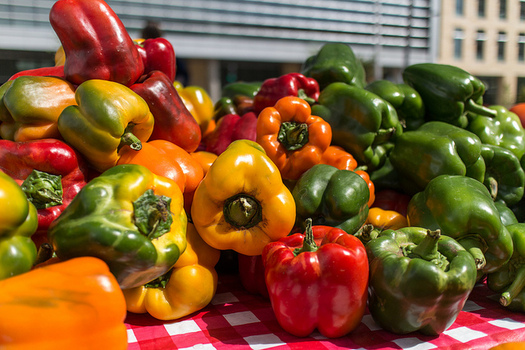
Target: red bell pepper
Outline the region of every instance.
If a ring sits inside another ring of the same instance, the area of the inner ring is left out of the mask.
[[[256,133],[257,117],[253,112],[249,112],[241,116],[236,114],[229,114],[221,117],[213,131],[208,135],[204,141],[206,145],[206,151],[219,155],[226,149],[231,142],[241,139],[246,139],[254,141],[256,140]]]
[[[176,58],[173,46],[166,38],[151,38],[144,40],[136,40],[136,46],[143,62],[144,66],[144,74],[147,74],[155,70],[159,70],[165,73],[170,78],[172,82],[175,81],[176,73]]]
[[[262,257],[265,268],[265,279],[272,307],[278,322],[282,328],[293,335],[301,337],[309,335],[317,328],[322,335],[331,338],[344,336],[355,329],[361,321],[366,308],[369,267],[365,248],[359,239],[338,228],[318,225],[312,227],[311,220],[307,220],[307,226],[304,234],[298,233],[287,236],[275,242],[268,243],[263,250]]]
[[[253,111],[258,115],[265,107],[273,107],[278,100],[287,96],[293,96],[302,98],[306,100],[311,104],[318,101],[320,91],[318,82],[315,79],[307,77],[299,73],[289,73],[277,78],[271,78],[264,81],[253,100]]]
[[[88,170],[85,162],[77,152],[63,141],[55,139],[41,139],[24,142],[18,142],[6,140],[0,140],[0,169],[20,184],[31,202],[36,206],[38,214],[38,229],[32,238],[41,242],[46,240],[45,235],[49,226],[63,211],[88,180]]]
[[[201,141],[201,130],[199,124],[186,107],[175,87],[172,80],[163,72],[157,70],[144,75],[137,83],[133,84],[130,88],[145,100],[149,107],[154,117],[154,128],[149,140],[163,139],[171,142],[190,153],[196,150]]]
[[[395,211],[406,217],[407,213],[408,204],[412,196],[393,190],[389,189],[384,189],[377,192],[373,206],[378,207],[385,210],[390,210]]]
[[[265,279],[265,270],[261,255],[249,256],[238,253],[238,262],[239,278],[244,289],[250,293],[262,296],[265,299],[269,299],[268,288],[267,290]]]
[[[54,76],[58,77],[63,78],[65,79],[64,68],[64,66],[54,66],[50,67],[43,67],[39,68],[20,71],[12,75],[8,80],[13,80],[20,76]]]
[[[124,25],[116,14],[104,0],[58,0],[52,7],[49,14],[50,23],[62,44],[66,57],[64,68],[66,79],[71,82],[78,85],[89,79],[100,79],[113,81],[128,86],[134,83],[143,74],[144,68],[143,62],[135,45]]]

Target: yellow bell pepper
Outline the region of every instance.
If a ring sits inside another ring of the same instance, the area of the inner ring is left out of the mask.
[[[264,150],[258,143],[248,140],[238,140],[231,143],[225,151],[218,156],[195,191],[191,211],[191,215],[194,224],[201,237],[212,247],[222,250],[232,250],[245,255],[260,255],[266,244],[288,235],[294,226],[296,214],[295,202],[291,193],[284,184],[279,170],[266,154]]]
[[[64,48],[61,44],[55,53],[54,58],[55,66],[63,66],[65,63],[65,58],[66,60]]]
[[[214,103],[206,91],[202,87],[196,86],[189,86],[185,87],[179,82],[175,80],[174,85],[184,104],[200,126],[202,134],[204,135],[211,123],[214,115]]]
[[[408,226],[407,218],[400,213],[392,210],[387,210],[377,207],[371,207],[369,211],[367,219],[365,223],[373,225],[376,228],[382,230],[391,229],[396,230]]]
[[[188,315],[205,307],[211,300],[216,292],[218,277],[215,267],[220,257],[220,251],[207,245],[199,235],[193,224],[188,223],[187,230],[187,248],[171,270],[163,276],[143,286],[123,290],[128,311],[136,313],[148,313],[159,320],[174,320]]]

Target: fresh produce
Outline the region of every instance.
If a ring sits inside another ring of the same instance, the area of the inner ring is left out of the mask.
[[[144,74],[148,74],[153,71],[157,70],[163,72],[172,82],[175,80],[176,72],[176,57],[174,49],[171,43],[166,38],[158,37],[160,38],[138,39],[134,40],[136,46],[143,63],[144,69]]]
[[[279,170],[266,154],[262,146],[251,140],[238,140],[231,143],[229,147],[215,160],[196,190],[191,209],[191,217],[197,230],[206,243],[217,249],[224,250],[230,249],[245,255],[260,255],[265,245],[289,234],[295,224],[295,203],[292,195],[288,189],[283,183]]]
[[[32,349],[53,350],[66,350],[75,349],[86,350],[94,348],[124,350],[128,347],[126,327],[124,323],[126,315],[126,307],[123,294],[116,280],[104,262],[94,257],[80,257],[71,260],[60,262],[36,269],[0,282],[0,348],[8,350],[28,350]]]
[[[256,141],[257,133],[257,123],[258,119],[254,112],[249,112],[241,116],[237,114],[228,114],[222,117],[217,121],[214,129],[207,136],[205,141],[206,145],[206,151],[211,152],[218,155],[225,151],[229,144],[236,140],[246,139],[247,140]]]
[[[476,267],[473,256],[452,238],[441,234],[439,230],[428,230],[421,227],[414,226],[381,232],[379,236],[365,244],[370,266],[370,293],[368,307],[373,318],[382,328],[397,334],[405,334],[416,331],[429,335],[440,334],[452,325],[473,289],[476,282]]]
[[[367,297],[368,273],[368,265],[364,246],[357,238],[340,229],[328,226],[314,226],[308,221],[304,234],[298,233],[282,238],[278,241],[269,243],[262,252],[262,257],[265,268],[265,278],[273,310],[280,325],[291,334],[301,337],[309,335],[316,329],[325,337],[341,337],[354,330],[359,324],[365,312]]]
[[[172,181],[164,177],[156,175],[143,166],[134,164],[125,164],[112,167],[85,185],[65,210],[52,224],[48,232],[49,241],[60,259],[65,260],[82,256],[93,256],[105,261],[123,289],[140,286],[166,273],[175,263],[186,248],[186,231],[187,217],[183,207],[183,197],[180,188]]]
[[[185,106],[197,122],[201,130],[201,137],[204,137],[207,133],[212,131],[215,125],[213,121],[215,110],[214,111],[215,106],[211,98],[203,87],[193,85],[184,87],[180,82],[175,81],[173,84]]]
[[[1,208],[0,215],[0,280],[24,273],[30,270],[36,259],[37,251],[35,244],[31,239],[31,237],[38,227],[37,212],[35,207],[27,198],[17,183],[11,177],[0,171],[0,204]],[[4,294],[0,293],[0,298]]]

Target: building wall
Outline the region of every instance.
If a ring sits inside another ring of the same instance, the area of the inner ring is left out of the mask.
[[[501,104],[508,107],[516,101],[518,94],[518,79],[525,76],[525,60],[518,60],[518,44],[520,40],[520,32],[525,40],[525,20],[522,13],[521,6],[525,6],[523,1],[517,0],[501,0],[506,2],[506,18],[500,18],[500,1],[492,0],[485,0],[485,16],[481,17],[478,13],[479,0],[442,0],[440,44],[436,62],[459,66],[474,75],[479,77],[487,83],[488,87],[486,101],[491,104]],[[454,39],[457,35],[457,29],[462,30],[462,53],[460,58],[454,56]],[[483,58],[477,57],[478,30],[483,30],[485,34],[483,53]],[[505,33],[504,60],[498,59],[498,42],[501,38],[499,32]],[[455,9],[458,1],[463,2],[463,14],[458,14]]]

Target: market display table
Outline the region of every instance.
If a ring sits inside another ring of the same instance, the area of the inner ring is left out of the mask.
[[[493,346],[512,341],[525,341],[525,314],[508,311],[497,303],[497,295],[488,289],[485,284],[477,284],[453,326],[439,336],[425,336],[417,333],[401,336],[383,330],[377,326],[367,311],[364,316],[360,325],[350,334],[341,338],[329,339],[316,332],[305,338],[295,337],[284,331],[277,322],[269,301],[260,296],[250,294],[245,291],[237,275],[220,275],[217,292],[211,303],[204,309],[186,317],[175,321],[159,321],[146,314],[141,315],[129,313],[127,319],[129,350],[170,349],[335,349],[407,349],[414,350],[437,349],[488,349]]]

